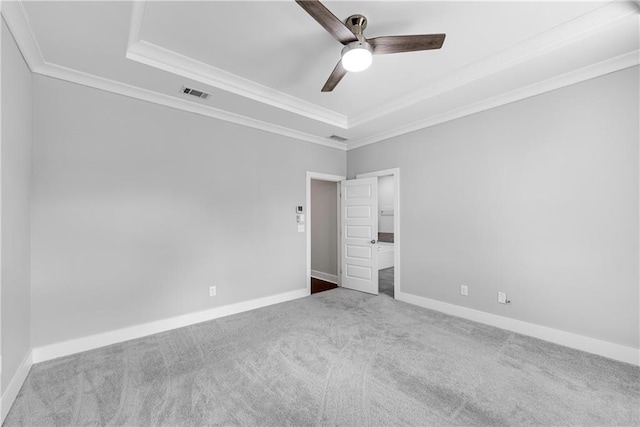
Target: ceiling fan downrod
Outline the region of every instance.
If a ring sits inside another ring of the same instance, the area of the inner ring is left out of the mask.
[[[363,33],[367,26],[367,19],[364,15],[356,14],[350,16],[346,19],[345,24],[354,34],[360,42],[364,41]]]

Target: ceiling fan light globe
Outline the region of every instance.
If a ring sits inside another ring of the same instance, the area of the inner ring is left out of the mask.
[[[369,68],[372,62],[372,48],[368,43],[354,42],[346,46],[345,47],[342,52],[342,65],[348,72],[359,72]]]

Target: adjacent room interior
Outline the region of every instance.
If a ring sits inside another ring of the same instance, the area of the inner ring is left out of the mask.
[[[339,233],[339,211],[338,206],[340,195],[339,183],[335,182],[316,179],[311,179],[310,190],[310,209],[309,221],[311,245],[310,249],[311,263],[311,294],[337,288],[339,284],[338,269],[339,261],[338,257],[339,249],[338,237]]]
[[[394,190],[394,181],[392,175],[386,175],[378,178],[378,245],[379,257],[378,261],[379,279],[379,291],[393,298],[394,296]]]
[[[639,1],[415,1],[110,2],[0,1],[0,412],[4,425],[640,425],[640,6]]]

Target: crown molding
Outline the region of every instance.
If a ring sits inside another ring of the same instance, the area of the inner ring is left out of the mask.
[[[256,129],[340,150],[346,150],[346,144],[337,142],[303,132],[233,113],[224,110],[195,103],[172,96],[137,87],[58,65],[45,62],[42,66],[38,67],[34,72],[45,76],[67,81],[105,91],[144,101],[197,114]]]
[[[127,47],[131,46],[139,42],[141,39],[140,32],[141,34],[142,25],[147,2],[146,1],[132,1],[132,8],[130,24],[129,35]]]
[[[457,71],[434,81],[428,87],[410,94],[358,115],[349,117],[270,88],[157,45],[141,40],[140,36],[146,1],[134,2],[130,30],[127,57],[132,60],[258,101],[263,103],[344,129],[352,129],[478,80],[561,48],[575,42],[594,35],[610,25],[632,14],[637,14],[639,0],[613,1],[597,9],[508,48],[495,55],[491,55]]]
[[[610,59],[539,82],[480,101],[417,121],[394,129],[364,138],[347,142],[347,150],[351,150],[416,131],[473,114],[561,88],[640,64],[640,49]]]
[[[145,41],[140,41],[128,47],[126,57],[131,60],[220,89],[236,94],[255,101],[343,129],[347,129],[347,116],[316,105],[236,75],[175,52]]]
[[[28,66],[32,72],[36,69],[43,65],[44,61],[43,56],[36,38],[33,32],[22,2],[16,1],[6,1],[0,0],[2,4],[1,12],[9,29],[15,40]]]
[[[33,73],[78,84],[148,102],[173,108],[276,134],[340,150],[346,150],[345,144],[282,126],[266,122],[212,107],[199,104],[172,96],[152,91],[105,78],[45,61],[21,1],[1,1],[2,6],[1,12],[28,66]],[[134,11],[141,12],[139,18],[143,16],[144,10],[134,1]]]
[[[0,0],[2,4],[1,12],[27,63],[32,72],[137,99],[209,117],[340,150],[354,149],[496,107],[639,64],[639,52],[635,51],[509,92],[467,105],[386,131],[345,143],[336,142],[325,138],[190,101],[126,84],[45,61],[21,1]],[[531,45],[532,52],[512,59],[506,67],[511,66],[596,33],[605,27],[633,13],[638,13],[637,1],[632,1],[614,2],[570,22],[572,28],[581,27],[581,31],[572,34],[565,24],[536,37],[536,46]],[[139,40],[141,24],[143,19],[146,1],[135,1],[132,6],[129,46],[131,52],[136,51],[136,47],[150,48],[154,45]],[[453,73],[448,88],[443,81],[437,93],[431,92],[426,98],[412,97],[411,103],[398,108],[404,108],[454,88],[459,74]],[[465,84],[485,76],[476,69]],[[565,35],[552,44],[544,43],[537,39],[552,41],[558,31]],[[383,115],[397,110],[398,103],[392,103]],[[350,121],[349,129],[373,119],[367,118],[365,122]],[[489,72],[493,68],[487,67],[483,72]],[[493,73],[500,70],[494,67]],[[524,49],[521,44],[517,49]]]
[[[346,115],[339,113],[250,80],[229,72],[141,39],[141,32],[144,16],[146,1],[133,2],[129,39],[126,55],[128,59],[215,87],[271,106],[321,122],[344,129],[348,129],[348,120]]]
[[[415,91],[388,103],[383,106],[374,108],[361,114],[349,117],[349,128],[354,128],[411,106],[473,82],[561,48],[596,34],[607,27],[632,14],[638,14],[638,8],[634,3],[627,1],[614,1],[564,24],[558,26],[508,48],[496,54],[484,58],[447,75],[435,80],[427,87],[422,90]]]

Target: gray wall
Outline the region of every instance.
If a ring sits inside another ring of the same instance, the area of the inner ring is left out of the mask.
[[[311,230],[311,269],[320,272],[337,276],[338,274],[337,261],[337,188],[338,183],[316,180],[311,180],[311,220],[310,224]]]
[[[638,237],[639,175],[638,164],[639,70],[634,67],[575,85],[348,152],[348,175],[396,167],[401,168],[402,292],[425,297],[633,347],[639,347]],[[507,306],[496,303],[496,291],[506,291],[513,303]],[[469,297],[461,297],[458,290],[462,284],[469,285]]]
[[[34,347],[214,307],[305,288],[306,234],[297,232],[295,205],[305,205],[306,170],[341,175],[346,174],[346,152],[307,143],[40,76],[34,76],[34,164],[32,210],[32,298]],[[209,285],[217,285],[217,297],[208,297]]]
[[[30,203],[31,145],[32,132],[32,80],[30,71],[26,65],[4,21],[0,18],[2,35],[1,57],[2,75],[1,172],[1,243],[2,247],[1,272],[1,297],[2,383],[1,387],[3,394],[30,349]]]

